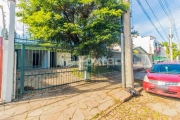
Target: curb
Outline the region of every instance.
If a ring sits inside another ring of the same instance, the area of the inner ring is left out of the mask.
[[[128,91],[127,94],[127,95],[121,98],[120,101],[122,102],[126,102],[127,101],[133,97]],[[135,88],[136,91],[141,92],[143,89],[143,87],[142,87]]]
[[[103,118],[104,116],[108,114],[117,107],[121,105],[122,103],[126,102],[132,98],[133,96],[129,93],[127,91],[127,95],[122,98],[120,98],[120,102],[115,104],[104,111],[102,115],[98,115],[100,116],[97,118],[95,119],[99,120]],[[143,89],[143,87],[139,87],[134,89],[137,90],[139,92],[141,92]]]

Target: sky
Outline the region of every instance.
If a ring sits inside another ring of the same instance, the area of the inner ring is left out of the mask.
[[[138,31],[141,36],[149,36],[149,35],[153,36],[160,42],[164,41],[168,41],[169,30],[170,26],[170,22],[167,16],[161,7],[159,1],[163,1],[162,2],[165,8],[165,10],[169,10],[168,9],[166,6],[165,1],[167,1],[169,6],[169,9],[171,12],[174,20],[173,21],[174,26],[175,26],[177,31],[176,32],[178,34],[180,33],[180,0],[147,0],[150,6],[158,20],[158,21],[157,21],[149,7],[146,2],[146,0],[139,0],[142,5],[149,16],[154,25],[155,25],[156,29],[154,27],[151,23],[150,21],[144,13],[138,3],[137,0],[131,0],[131,9],[132,13],[131,22],[131,26],[133,29],[134,30]],[[0,0],[0,5],[3,5],[6,16],[6,28],[8,28],[9,22],[9,11],[7,2],[3,2],[3,0]],[[23,33],[23,24],[18,22],[18,20],[16,17],[16,23],[15,28],[18,34],[22,35]],[[173,33],[174,33],[173,42],[180,43],[180,35],[177,35],[175,33],[175,29],[174,28]],[[2,28],[2,15],[0,11],[0,32]],[[160,22],[161,26],[159,25]],[[159,33],[157,31],[158,29]],[[162,25],[162,29],[161,27]]]
[[[150,9],[147,3],[146,4],[146,0],[139,0],[141,4],[144,8],[146,12],[149,16],[153,23],[157,29],[157,30],[156,30],[142,10],[137,1],[138,0],[131,0],[132,3],[131,4],[132,15],[131,22],[132,23],[131,26],[134,26],[134,30],[137,30],[141,36],[146,36],[151,35],[155,37],[156,37],[157,40],[161,42],[166,41],[168,41],[168,37],[167,36],[169,35],[170,21],[167,16],[163,10],[160,5],[159,0],[147,0],[151,8],[152,9]],[[174,29],[173,31],[174,33],[173,42],[180,43],[180,16],[180,0],[160,0],[163,4],[165,9],[168,10],[168,9],[166,6],[165,1],[167,1],[169,6],[169,11],[171,11],[174,21],[173,21],[177,31],[176,33],[179,34],[177,39]],[[157,17],[158,21],[156,19],[153,14],[152,11],[154,12],[155,16]],[[159,33],[157,32],[158,29]],[[159,34],[160,32],[161,36]],[[157,22],[159,21],[159,23]],[[162,26],[162,28],[160,27]],[[165,31],[165,33],[163,32]],[[161,26],[160,25],[161,23]],[[163,30],[164,28],[164,31]]]

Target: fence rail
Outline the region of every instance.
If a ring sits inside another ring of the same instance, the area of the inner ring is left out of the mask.
[[[81,81],[88,79],[90,79],[90,71],[88,71],[89,67],[87,61],[90,56],[90,52],[85,50],[80,52],[79,53],[78,55],[74,55],[73,53],[75,49],[71,49],[62,47],[58,47],[46,46],[37,45],[37,43],[32,41],[27,44],[26,41],[22,40],[16,40],[15,42],[16,64],[16,79],[14,83],[15,87],[14,95],[16,99],[20,98],[24,95],[28,93],[31,93],[39,91],[39,92],[61,87],[64,85],[68,85]]]

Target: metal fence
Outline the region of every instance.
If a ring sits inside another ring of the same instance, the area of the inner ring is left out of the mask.
[[[108,57],[104,56],[99,58],[98,60],[98,64],[96,66],[92,66],[91,69],[91,78],[92,80],[96,79],[97,80],[99,78],[106,78],[110,79],[108,78],[115,76],[115,73],[119,73],[117,74],[120,75],[121,69],[121,63],[120,52],[119,54],[111,56],[112,57]],[[95,60],[94,59],[90,60],[92,61],[92,65],[93,64]]]
[[[153,62],[153,60],[152,55],[146,54],[133,54],[133,66],[135,67],[150,68],[152,66]]]
[[[38,40],[31,41],[33,40],[27,40],[15,39],[15,58],[16,78],[14,81],[14,98],[18,99],[27,94],[37,92],[43,92],[45,91],[63,87],[65,85],[72,85],[75,83],[80,82],[86,80],[98,80],[98,78],[104,78],[117,77],[118,75],[118,80],[120,80],[119,78],[121,70],[121,56],[119,51],[110,56],[112,57],[107,57],[108,55],[103,57],[99,57],[97,61],[94,57],[93,59],[90,51],[83,50],[78,52],[78,54],[74,54],[75,49],[64,47],[58,47],[48,43],[50,45],[40,45]],[[133,67],[146,68],[150,68],[153,63],[153,59],[152,55],[144,54],[133,54]],[[95,66],[95,61],[97,62]]]
[[[15,40],[15,44],[16,72],[16,79],[14,82],[14,98],[20,98],[24,95],[28,93],[40,92],[53,89],[56,88],[62,87],[63,85],[67,85],[71,84],[85,80],[90,79],[90,74],[89,70],[90,70],[89,66],[88,61],[90,57],[90,52],[88,51],[81,51],[78,55],[74,55],[73,53],[74,49],[65,48],[61,47],[43,46],[32,43],[30,44],[26,42],[20,43],[22,42],[17,42],[16,38]]]

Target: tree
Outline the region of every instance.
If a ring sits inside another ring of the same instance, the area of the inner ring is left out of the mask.
[[[139,32],[135,30],[131,32],[131,35],[135,36],[139,36]]]
[[[7,29],[5,29],[6,33],[6,38],[3,39],[8,40],[8,33]],[[2,29],[1,34],[2,37],[4,37],[4,29]]]
[[[31,34],[33,38],[42,40],[47,41],[55,41],[59,43],[65,43],[71,47],[76,49],[75,53],[78,54],[81,50],[85,50],[92,51],[95,58],[96,58],[103,53],[107,46],[110,46],[111,44],[118,43],[120,37],[119,31],[122,26],[120,23],[120,18],[129,7],[129,3],[123,3],[123,0],[20,0],[18,6],[21,10],[16,15],[22,18],[19,20],[28,26],[28,30]]]
[[[173,59],[174,59],[178,56],[180,55],[180,50],[178,50],[177,44],[173,43],[172,42],[172,47]],[[169,43],[167,42],[163,42],[162,45],[166,47],[166,51],[165,51],[169,58],[170,58],[169,47]]]

